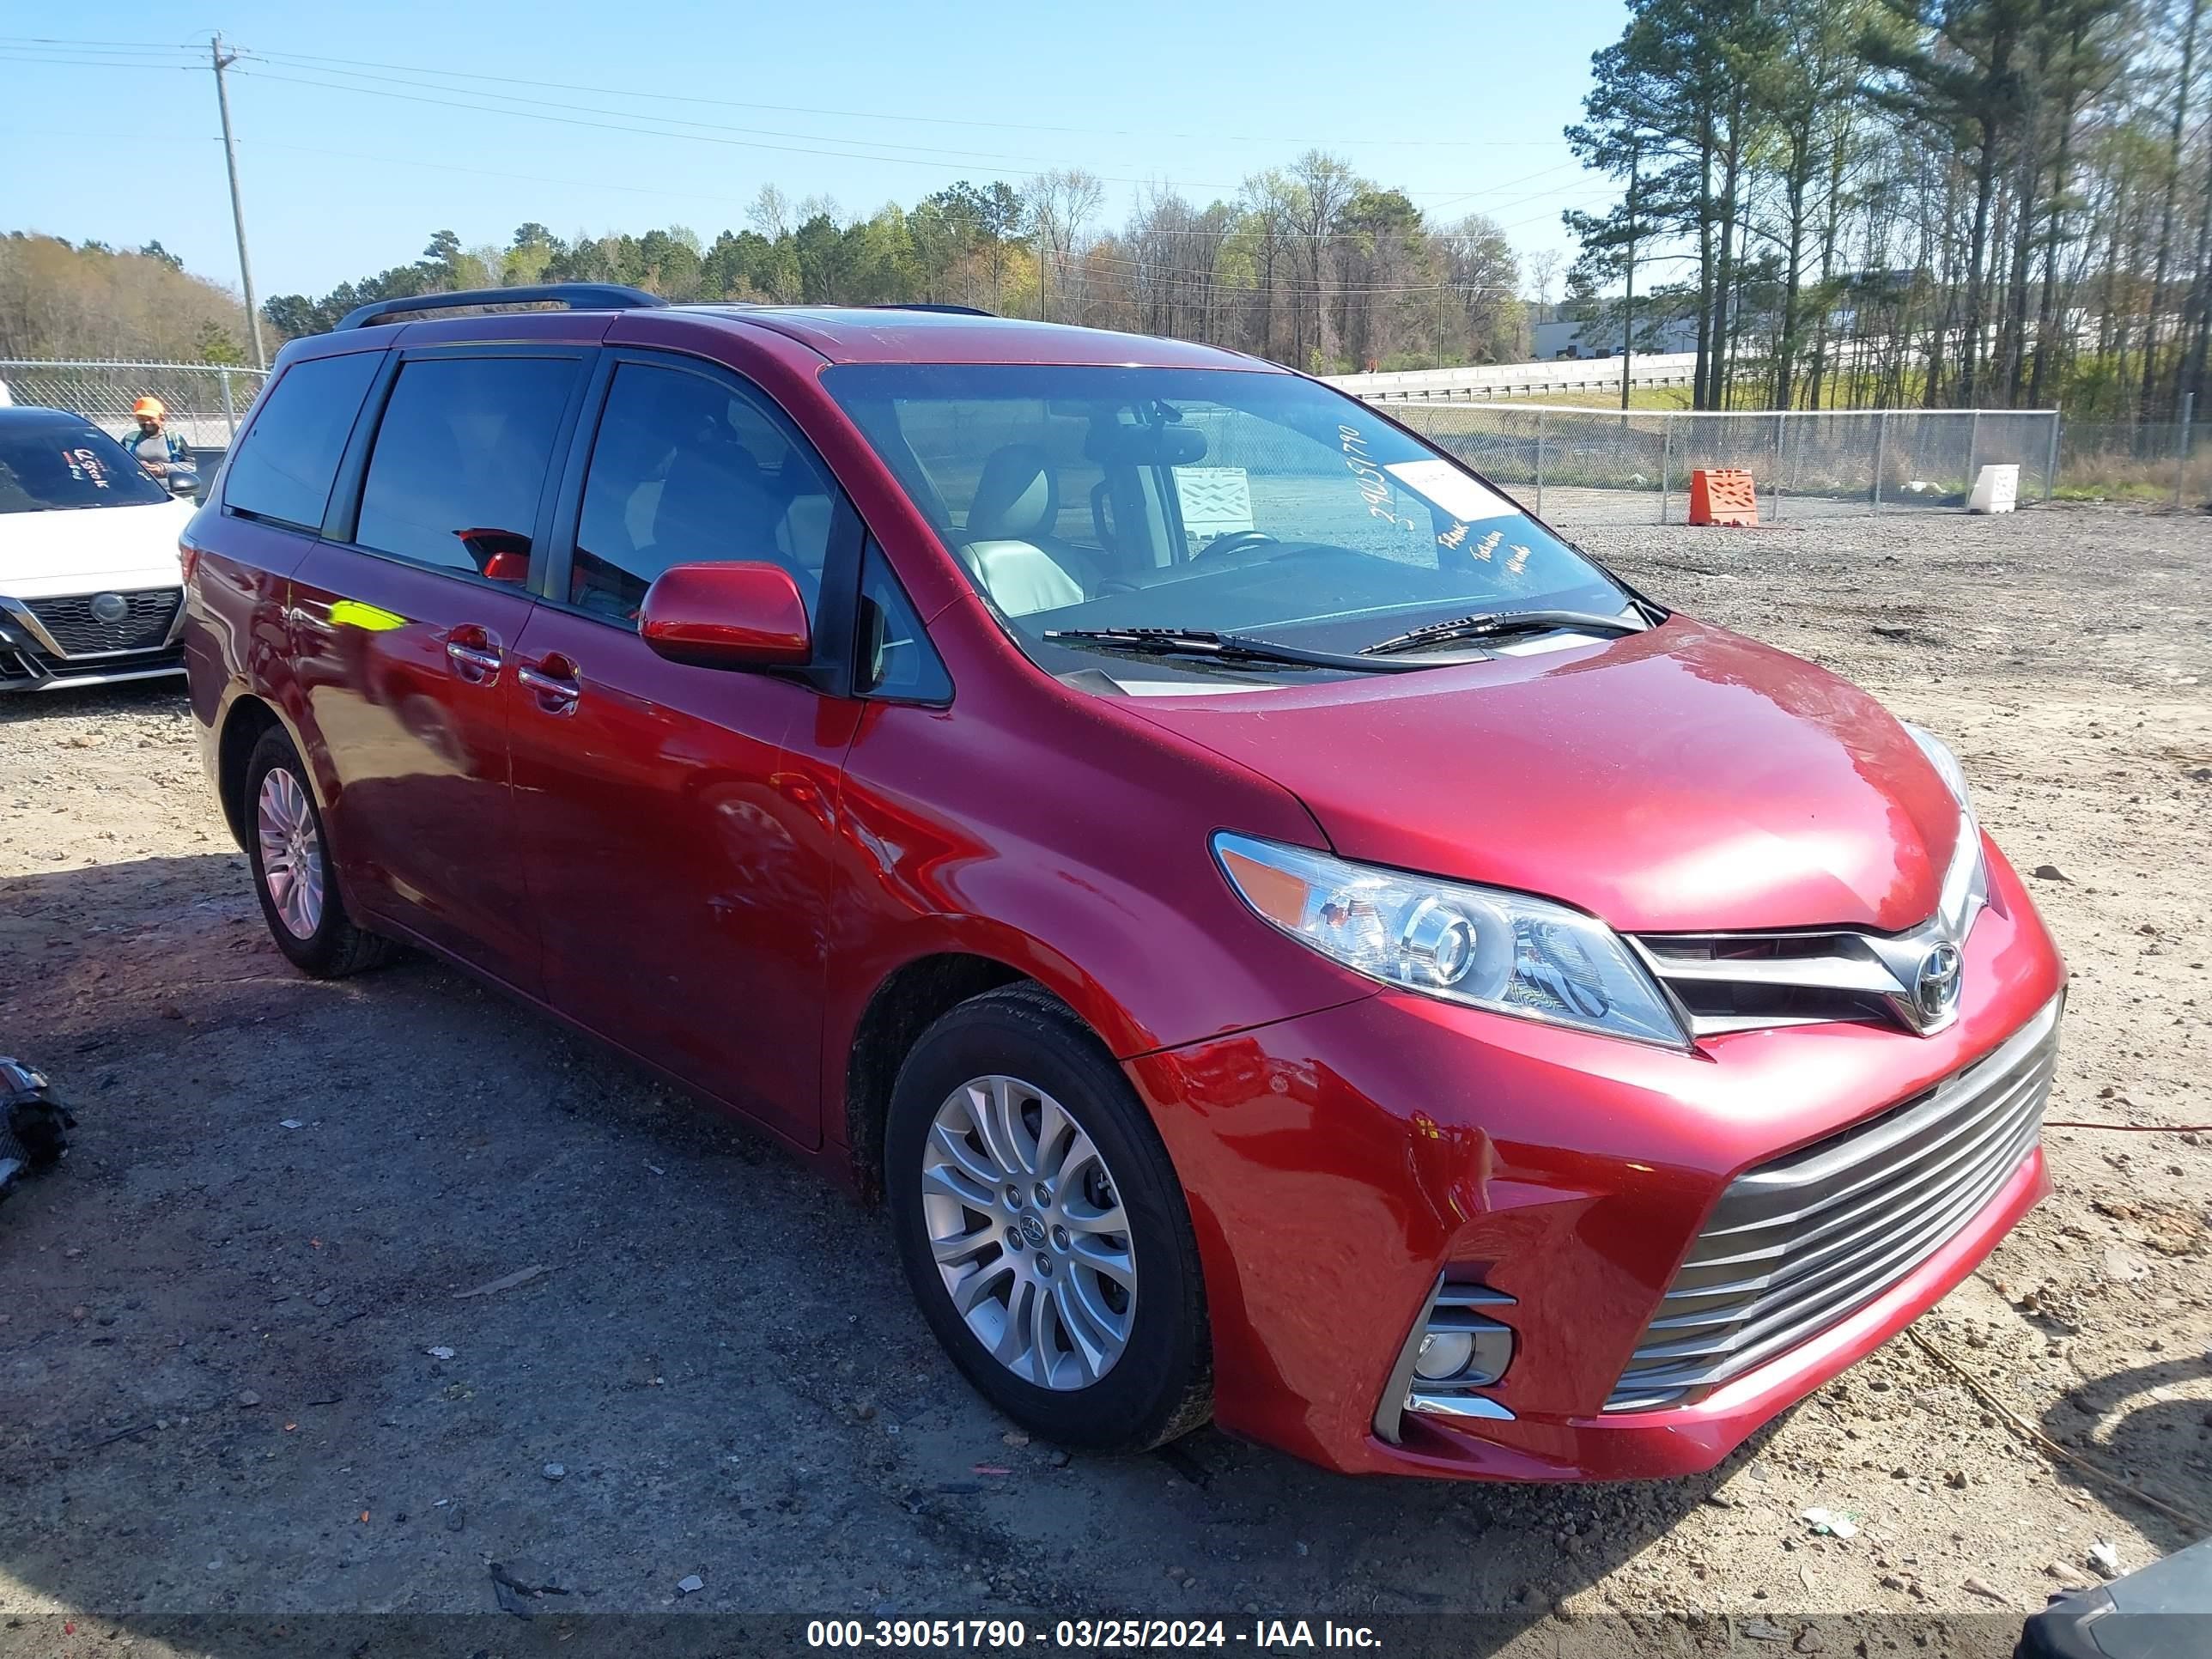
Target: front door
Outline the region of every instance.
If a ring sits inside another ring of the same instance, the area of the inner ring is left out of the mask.
[[[824,581],[850,580],[844,549],[857,526],[823,465],[778,410],[742,381],[699,365],[610,352],[597,428],[576,441],[581,480],[571,556],[556,558],[549,592],[514,643],[508,739],[518,821],[539,921],[547,998],[562,1012],[809,1148],[820,1145],[819,1046],[826,969],[825,915],[833,852],[834,763],[825,770],[820,734],[850,707],[805,677],[719,671],[663,660],[639,636],[635,613],[653,576],[677,562],[769,559],[784,563],[798,579],[821,644]]]
[[[333,842],[355,900],[371,918],[385,918],[528,993],[538,994],[538,941],[517,837],[507,770],[505,694],[514,675],[510,656],[531,616],[530,562],[555,494],[548,480],[583,380],[583,353],[543,350],[407,354],[393,367],[366,459],[358,503],[344,541],[319,543],[294,575],[289,623],[309,716],[334,777],[330,805]]]

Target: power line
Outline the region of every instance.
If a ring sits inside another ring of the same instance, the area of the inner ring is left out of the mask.
[[[901,144],[836,149],[759,142],[770,137],[811,139],[815,135],[731,125],[585,106],[562,114],[517,94],[479,92],[474,96],[500,100],[495,106],[432,95],[463,90],[348,69],[315,71],[337,79],[314,79],[260,69],[232,69],[232,72],[283,83],[636,136],[841,159],[945,168],[947,156],[1045,165],[1036,158]],[[1279,294],[1292,303],[1328,297],[1347,299],[1443,294],[1453,283],[1390,284],[1331,283],[1324,278],[1307,280],[1292,273],[1270,278],[1263,295],[1256,282],[1249,289],[1225,277],[1218,262],[1207,267],[1183,266],[1124,253],[1117,242],[1079,254],[1039,249],[1040,272],[1056,264],[1065,277],[1070,269],[1134,280],[1183,280],[1207,286],[1217,297],[1215,304],[1259,301],[1272,306]],[[180,55],[198,48],[147,43],[69,42],[32,37],[0,37],[0,61],[58,62],[106,68],[192,68]],[[243,283],[258,349],[258,322],[238,185],[235,139],[231,131],[223,73],[245,55],[263,64],[295,55],[224,53],[216,36],[212,49]],[[1444,204],[1468,200],[1571,170],[1580,164],[1571,161],[1490,186],[1447,198]],[[402,162],[412,166],[573,187],[579,182],[436,163]],[[580,90],[599,90],[505,76],[465,76],[460,71],[424,70],[390,65],[404,72]],[[395,159],[271,143],[270,147],[384,162]],[[1157,234],[1213,236],[1218,244],[1228,244],[1234,232],[1177,228]],[[655,191],[646,186],[587,185],[641,193],[691,196],[693,192]],[[1329,245],[1360,234],[1357,232],[1329,232],[1318,240]],[[1540,191],[1498,204],[1507,209],[1553,192]],[[698,100],[671,95],[665,101],[732,104],[736,100]],[[1285,239],[1294,246],[1311,247],[1315,239],[1296,236]],[[617,90],[613,97],[657,97]],[[349,83],[360,81],[381,81],[384,88]],[[93,54],[76,58],[58,55],[70,51]],[[914,150],[912,155],[881,153],[887,150]],[[580,118],[586,115],[613,118],[605,121]],[[1115,183],[1152,182],[1116,178]],[[1549,213],[1518,222],[1534,222]],[[161,55],[180,54],[175,62]]]
[[[1358,137],[1321,139],[1215,132],[1176,132],[1152,129],[1112,129],[974,119],[968,118],[784,105],[653,90],[608,87],[347,58],[270,51],[250,54],[268,61],[281,61],[324,72],[377,69],[457,80],[478,81],[638,99],[847,119],[866,119],[911,124],[1089,137],[1155,137],[1311,148],[1358,145],[1431,149],[1547,148],[1563,145],[1565,139],[1521,140]],[[2,37],[40,45],[82,46],[102,51],[196,50],[142,42],[137,45],[40,37]]]
[[[1040,169],[1079,164],[1068,159],[951,149],[907,144],[871,144],[867,149],[825,150],[807,147],[793,150],[787,145],[754,143],[746,147],[864,161],[888,161],[907,165],[943,166],[941,160],[918,160],[922,156],[1015,163],[1022,167]],[[641,132],[647,135],[701,140],[709,135],[736,134],[758,137],[814,140],[818,135],[738,126],[586,106],[569,106],[578,114],[605,116],[620,122],[657,122],[658,127],[623,126],[611,130]],[[422,94],[459,90],[353,70],[319,70],[355,80],[373,81],[409,90],[388,93],[379,88],[337,84],[333,88],[362,94],[406,98],[495,114],[506,113],[537,119],[558,120],[579,125],[571,116],[546,114],[541,104],[536,107],[498,108],[473,104],[457,105]],[[1581,166],[1570,161],[1486,189],[1463,192],[1449,200],[1463,200]],[[506,94],[478,94],[482,97],[497,98],[507,106],[531,106],[536,101]],[[240,74],[257,74],[265,80],[288,81],[298,79],[266,70],[240,70]],[[1111,183],[1144,184],[1153,181],[1106,174]],[[1218,190],[1242,188],[1190,180],[1193,187]],[[260,62],[275,61],[275,54],[249,54]],[[699,131],[665,132],[663,127],[693,128]],[[915,155],[884,154],[886,150],[913,151]],[[300,82],[312,86],[324,82]],[[485,79],[512,80],[508,76]]]
[[[940,173],[948,170],[945,161],[848,149],[837,150],[722,137],[711,132],[669,131],[665,129],[583,119],[537,110],[487,108],[483,106],[410,93],[275,74],[264,70],[238,71],[258,80],[289,83],[491,115],[501,115],[574,127],[774,152],[933,168]],[[1142,184],[1145,179],[1101,174],[1102,182]],[[1201,185],[1203,188],[1236,188],[1215,185]],[[649,120],[659,118],[629,117],[630,120]]]
[[[1306,278],[1279,276],[1265,289],[1255,270],[1246,279],[1216,268],[1173,265],[1094,247],[1081,253],[1048,252],[1045,257],[1056,270],[1080,272],[1093,264],[1107,264],[1115,274],[1182,277],[1212,283],[1216,304],[1250,303],[1270,294],[1286,299],[1310,300],[1316,292]],[[527,174],[404,159],[264,139],[238,140],[252,150],[277,149],[330,158],[375,162],[557,186],[716,201],[742,206],[738,198],[702,198],[693,192],[592,180]],[[1430,294],[1462,286],[1448,281],[1442,283],[1381,285],[1341,283],[1324,285],[1329,298],[1350,298]],[[1008,244],[1026,247],[1029,238],[1014,238]],[[97,134],[81,131],[69,136],[90,137]],[[972,247],[965,251],[971,258],[981,250]],[[1234,234],[1224,233],[1224,243]]]
[[[129,51],[164,51],[198,55],[201,44],[196,40],[166,42],[118,42],[111,39],[25,36],[0,36],[0,42],[44,46],[79,47],[94,51],[112,52]]]
[[[750,204],[744,198],[711,196],[694,191],[549,175],[535,175],[394,157],[388,155],[300,145],[264,139],[244,141],[251,149],[278,149],[325,157],[433,170],[580,190],[597,190],[672,198],[682,200],[719,203],[740,208]]]
[[[833,159],[929,167],[945,170],[954,161],[1007,162],[1026,169],[1071,164],[1065,160],[915,145],[870,143],[866,149],[854,143],[841,149],[826,149],[815,143],[779,143],[758,142],[766,137],[816,140],[818,135],[732,126],[634,112],[581,106],[581,114],[611,116],[611,121],[591,121],[538,107],[501,107],[428,95],[464,89],[373,75],[352,69],[319,70],[315,73],[348,77],[331,82],[241,67],[234,72],[270,81],[467,111],[652,137],[672,138]],[[70,63],[87,67],[191,68],[185,63],[126,63],[112,55],[105,59],[58,58],[17,55],[12,61]],[[1580,164],[1573,161],[1556,165],[1517,179],[1449,197],[1438,206],[1470,199],[1533,179],[1569,170]],[[743,107],[792,108],[805,113],[838,114],[843,112],[787,106],[741,104],[737,100],[693,99],[679,95],[629,93],[616,89],[611,95],[645,98],[665,97],[673,101],[726,104]],[[465,78],[559,88],[570,84],[470,74]],[[115,53],[167,52],[180,47],[102,46],[97,48]],[[1192,180],[1180,182],[1187,187],[1225,191],[1239,190],[1243,185]],[[306,55],[250,52],[238,54],[259,63],[270,63]],[[1162,181],[1125,175],[1103,175],[1101,181],[1141,185]],[[501,99],[502,105],[527,105],[532,101],[514,94],[480,92],[476,96]],[[464,78],[464,72],[419,70],[393,65],[409,72]],[[348,83],[348,80],[376,80],[406,91]],[[0,36],[0,57],[21,52]],[[1018,124],[973,124],[1026,130],[1077,131],[1081,129],[1020,129]],[[1165,234],[1206,234],[1204,231],[1176,231]],[[940,125],[961,125],[968,123],[945,119]],[[666,130],[672,127],[702,129],[695,131]],[[723,134],[750,134],[751,137],[726,137]],[[913,151],[912,155],[892,154],[889,151]]]
[[[650,120],[673,126],[698,128],[708,131],[808,141],[824,141],[825,135],[734,125],[585,106],[562,106],[582,113],[605,115],[624,120]],[[1048,158],[886,142],[857,141],[869,143],[872,148],[912,152],[919,155],[1011,162],[1037,168],[1079,165],[1066,158]],[[313,69],[312,73],[340,75],[350,80],[372,81],[421,92],[456,93],[463,89],[350,70]],[[543,102],[501,93],[473,93],[471,96],[498,99],[507,104],[534,104],[543,108]],[[271,54],[248,53],[256,62],[278,62]],[[362,87],[347,88],[368,93],[374,88]],[[270,75],[264,78],[284,78]]]
[[[147,56],[164,53],[196,57],[198,50],[197,45],[188,44],[100,42],[36,37],[0,36],[0,46],[10,50],[36,50],[110,55],[129,55]]]
[[[28,55],[10,48],[0,47],[0,61],[29,64],[108,69],[176,70],[195,71],[203,66],[192,63],[167,61],[127,62],[114,58],[89,58]]]

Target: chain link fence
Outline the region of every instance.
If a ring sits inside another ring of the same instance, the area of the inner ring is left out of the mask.
[[[0,380],[14,404],[52,407],[81,414],[112,435],[121,437],[136,430],[131,408],[139,397],[152,396],[163,403],[170,429],[197,453],[219,453],[228,447],[265,378],[264,372],[246,368],[207,365],[0,360]]]
[[[1692,470],[1702,467],[1744,467],[1759,483],[1762,517],[1777,520],[1963,508],[1978,468],[1994,462],[2018,464],[2021,505],[2050,500],[2053,493],[2175,501],[2212,500],[2212,422],[2113,424],[2062,422],[2057,411],[1911,410],[1740,412],[1640,411],[1391,399],[1389,411],[1564,524],[1683,522]],[[263,370],[218,365],[0,360],[0,381],[14,403],[72,410],[120,438],[134,429],[131,404],[148,394],[163,402],[172,429],[204,458],[219,455],[234,436],[266,377]]]
[[[2194,420],[2168,422],[2118,423],[2067,422],[2060,437],[2059,486],[2070,495],[2100,495],[2124,500],[2205,502],[2212,497],[2212,434]]]
[[[1736,412],[1644,412],[1494,405],[1391,404],[1390,412],[1484,473],[1521,493],[1539,512],[1560,523],[1679,523],[1686,521],[1691,473],[1697,469],[1742,468],[1758,483],[1762,519],[1772,521],[1899,511],[1962,510],[1981,466],[2009,463],[2020,466],[2018,498],[2023,505],[2048,500],[2057,482],[2060,428],[2057,411],[1907,410]]]

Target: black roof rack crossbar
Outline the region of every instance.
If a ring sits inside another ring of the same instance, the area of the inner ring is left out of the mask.
[[[868,305],[860,308],[877,309],[889,309],[993,318],[994,314],[982,308],[960,304],[931,302],[884,302]]]
[[[644,290],[619,284],[572,283],[431,294],[379,301],[355,308],[335,325],[337,331],[373,325],[411,313],[450,309],[553,302],[574,309],[625,309],[666,307],[670,301]]]

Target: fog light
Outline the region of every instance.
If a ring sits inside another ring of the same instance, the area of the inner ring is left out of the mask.
[[[1413,1369],[1416,1376],[1425,1380],[1441,1381],[1453,1376],[1465,1369],[1474,1352],[1474,1337],[1467,1332],[1437,1332],[1432,1330],[1423,1335]]]
[[[1484,1391],[1501,1381],[1511,1363],[1516,1344],[1515,1331],[1499,1317],[1514,1305],[1513,1297],[1475,1282],[1449,1283],[1441,1278],[1407,1340],[1375,1419],[1376,1431],[1387,1441],[1399,1442],[1402,1419],[1406,1413],[1434,1413],[1440,1416],[1510,1421],[1513,1413]]]

